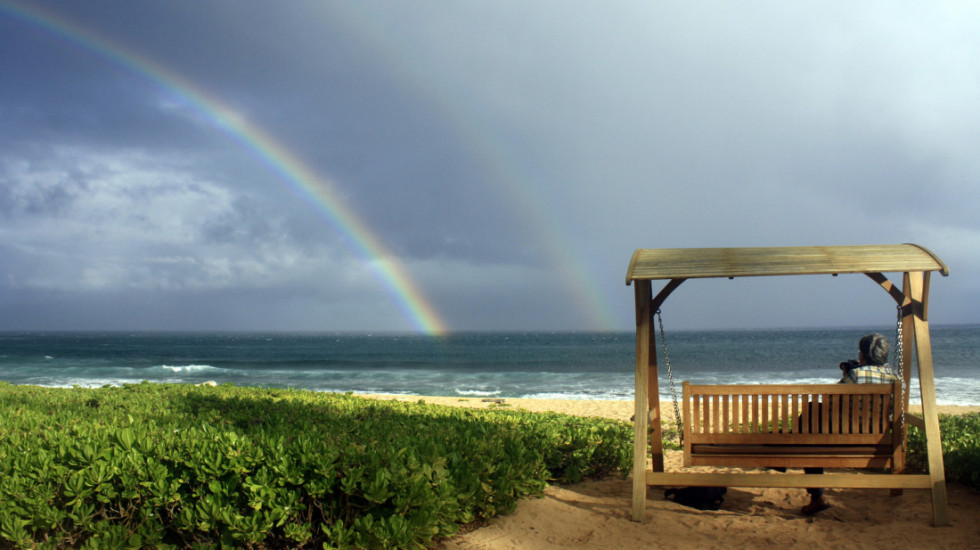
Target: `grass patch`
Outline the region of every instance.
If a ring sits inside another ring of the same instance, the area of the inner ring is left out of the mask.
[[[519,498],[540,493],[549,482],[569,482],[616,473],[624,475],[631,469],[631,425],[604,419],[508,410],[476,410],[292,390],[152,384],[72,390],[0,384],[0,516],[0,547],[112,547],[423,548],[457,532],[461,525],[513,511]]]
[[[939,415],[939,419],[945,475],[947,481],[957,482],[980,491],[980,413],[970,413],[963,415]],[[908,436],[907,467],[914,472],[926,472],[928,461],[924,431],[910,425]]]

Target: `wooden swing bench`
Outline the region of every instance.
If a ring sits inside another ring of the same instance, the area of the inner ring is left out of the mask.
[[[633,520],[643,520],[647,486],[805,487],[915,489],[931,489],[934,526],[949,525],[928,322],[928,290],[931,271],[948,275],[948,269],[938,257],[916,244],[896,245],[747,248],[676,249],[637,249],[630,262],[625,283],[635,283],[636,332],[636,382],[634,419]],[[842,384],[708,385],[682,384],[684,467],[715,466],[716,471],[665,471],[661,408],[653,318],[667,297],[688,279],[827,274],[835,276],[842,273],[864,274],[885,290],[898,305],[899,365],[908,365],[894,384]],[[905,474],[905,443],[908,423],[925,432],[928,474]],[[837,472],[820,475],[774,472],[770,468],[882,468],[887,474]],[[907,414],[914,348],[918,375],[923,417]],[[886,278],[885,272],[901,272],[904,284],[900,290]],[[667,280],[665,287],[654,296],[651,281]],[[762,469],[757,472],[737,471],[743,468]]]
[[[682,408],[684,443],[684,466],[720,466],[754,468],[793,468],[814,467],[855,468],[891,468],[902,459],[900,415],[890,414],[893,403],[901,403],[901,384],[755,385],[694,385],[684,381]]]

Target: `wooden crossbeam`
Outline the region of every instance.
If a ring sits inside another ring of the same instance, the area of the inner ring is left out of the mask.
[[[665,472],[654,472],[647,470],[646,475],[646,484],[653,486],[702,486],[804,488],[817,486],[831,488],[907,489],[932,489],[932,483],[929,475],[901,475],[858,473],[830,473],[818,475],[783,473]]]

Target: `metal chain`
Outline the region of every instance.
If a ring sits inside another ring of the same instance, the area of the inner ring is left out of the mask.
[[[661,310],[657,309],[656,314],[658,321],[663,351],[668,374],[668,379],[675,412],[675,421],[677,425],[677,429],[679,436],[679,441],[683,444],[684,436],[683,428],[672,369],[663,324]]]
[[[894,362],[896,366],[897,375],[899,379],[901,392],[900,415],[900,430],[904,431],[905,421],[905,400],[904,361],[903,338],[903,309],[901,303],[897,307],[896,338],[895,355]],[[906,442],[903,440],[903,447]]]

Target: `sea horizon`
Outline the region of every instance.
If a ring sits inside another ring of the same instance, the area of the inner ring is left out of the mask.
[[[433,334],[412,330],[328,330],[306,329],[122,329],[118,328],[100,329],[29,328],[22,329],[0,329],[0,335],[23,334],[109,334],[113,335],[128,334],[145,335],[149,334],[204,335],[267,335],[348,335],[407,336],[434,337],[471,334],[601,334],[606,333],[617,334],[624,333],[635,334],[635,329],[546,329],[542,328],[512,329],[462,329],[450,330],[440,334]],[[868,332],[889,332],[890,342],[895,327],[870,326],[866,324],[855,324],[849,325],[835,324],[837,325],[757,326],[691,328],[667,328],[667,334],[678,332],[746,332],[769,331],[773,332],[792,331],[840,330],[864,330]],[[930,323],[931,332],[937,329],[960,328],[980,328],[980,322],[960,323]]]
[[[149,382],[198,384],[208,382],[275,388],[292,388],[341,393],[475,397],[632,400],[634,391],[635,333],[631,331],[461,331],[435,336],[399,332],[177,331],[0,331],[0,381],[55,387],[92,387]],[[773,329],[678,329],[666,333],[678,393],[681,379],[699,383],[834,383],[839,376],[838,363],[855,357],[857,340],[865,333],[877,330],[893,341],[895,328],[842,327],[806,328],[781,327]],[[980,324],[932,325],[931,334],[938,403],[948,405],[980,405]],[[666,367],[658,334],[662,399],[670,399]],[[914,370],[912,402],[919,402]]]

